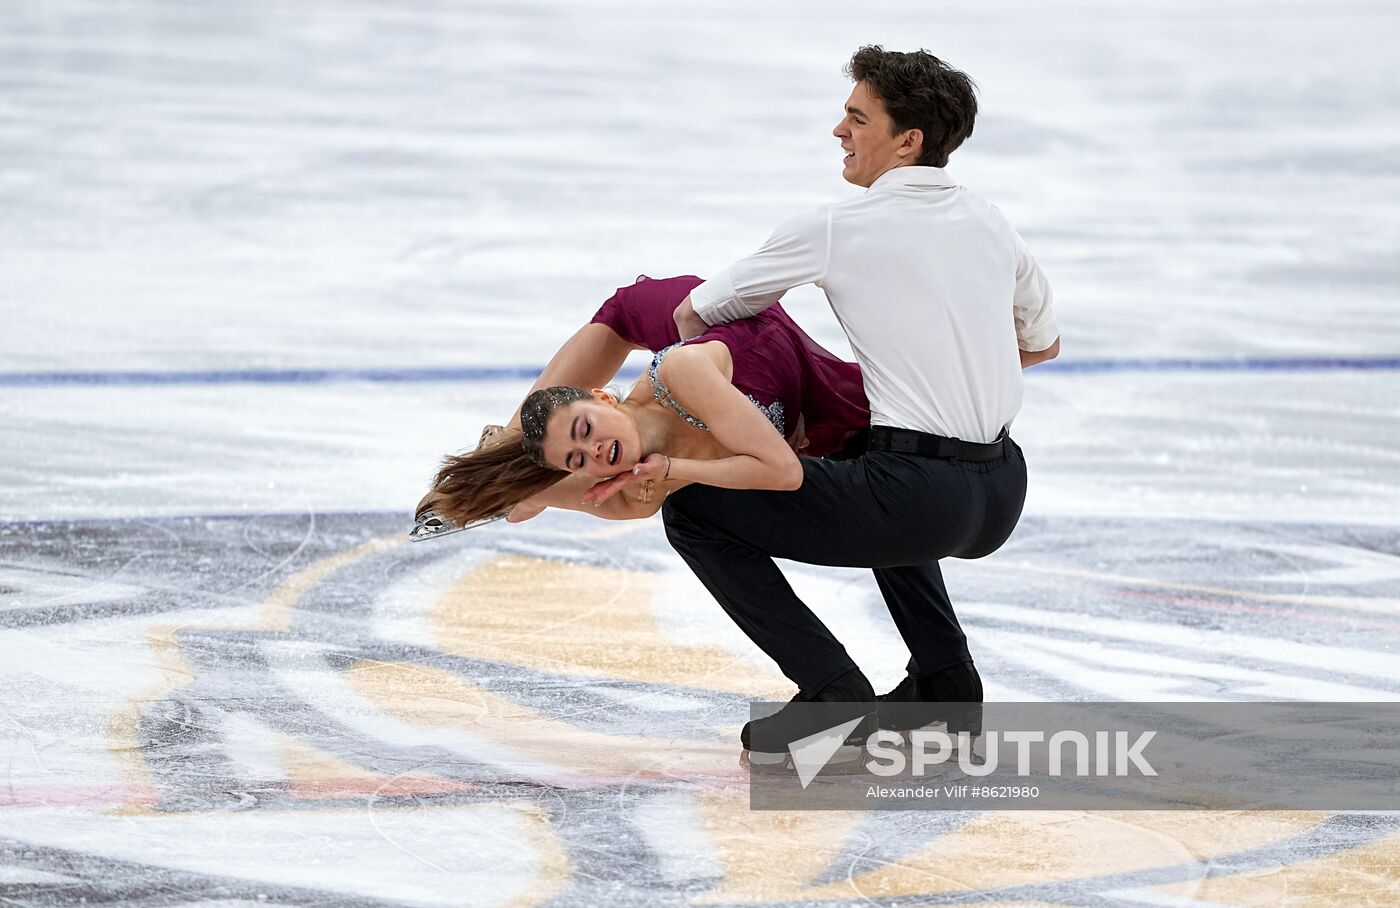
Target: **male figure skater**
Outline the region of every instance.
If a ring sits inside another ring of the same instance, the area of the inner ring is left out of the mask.
[[[796,492],[743,491],[693,485],[672,495],[663,510],[669,540],[729,615],[799,688],[796,701],[872,702],[876,697],[869,681],[822,622],[798,599],[772,559],[872,569],[910,656],[906,678],[880,700],[899,702],[982,702],[981,682],[947,593],[938,563],[942,557],[978,558],[999,549],[1018,522],[1027,486],[1024,456],[1006,432],[1022,403],[1021,369],[1058,355],[1059,337],[1049,284],[1021,239],[997,209],[954,182],[944,170],[949,156],[973,131],[976,103],[971,79],[925,51],[901,53],[870,45],[855,52],[846,69],[855,84],[834,134],[845,152],[843,177],[868,192],[797,217],[782,225],[756,253],[729,266],[692,291],[674,315],[684,338],[703,333],[705,326],[755,315],[793,287],[813,282],[823,289],[861,364],[873,419],[867,453],[850,461],[803,458],[804,482]],[[787,748],[782,712],[743,729],[743,746],[779,752]]]

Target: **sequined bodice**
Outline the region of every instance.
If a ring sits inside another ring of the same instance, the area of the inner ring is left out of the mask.
[[[672,396],[659,376],[659,368],[666,354],[682,344],[677,343],[656,352],[648,369],[647,374],[653,390],[653,398],[671,409],[681,418],[691,425],[703,430],[709,431],[704,422],[690,413]],[[781,401],[776,400],[767,405],[763,405],[751,394],[745,394],[763,414],[781,435],[786,436],[784,407]]]

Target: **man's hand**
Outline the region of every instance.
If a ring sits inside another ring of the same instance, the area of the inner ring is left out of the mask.
[[[674,311],[674,319],[677,325],[682,340],[698,337],[706,332],[710,326],[695,313],[689,295]]]
[[[805,421],[803,415],[799,412],[796,426],[787,440],[789,446],[795,453],[799,454],[810,445],[810,441],[805,433]]]
[[[583,502],[600,505],[629,486],[651,480],[660,480],[665,477],[670,467],[670,458],[666,455],[654,452],[630,471],[595,484],[582,497]]]

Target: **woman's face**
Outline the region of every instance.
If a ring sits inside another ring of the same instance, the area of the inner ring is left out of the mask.
[[[554,410],[547,423],[541,448],[549,467],[606,479],[631,470],[642,458],[641,444],[635,421],[625,412],[618,408],[616,399],[606,392],[594,391],[594,399],[576,401]]]

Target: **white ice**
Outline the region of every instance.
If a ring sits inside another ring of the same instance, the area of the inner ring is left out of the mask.
[[[538,366],[610,293],[639,275],[706,274],[755,248],[787,214],[860,191],[842,182],[834,126],[849,87],[840,67],[859,43],[928,48],[974,75],[981,89],[978,128],[948,169],[1016,223],[1055,285],[1063,362],[1276,359],[1301,363],[1278,371],[1031,370],[1015,430],[1031,469],[1024,525],[1003,553],[946,569],[991,699],[1396,699],[1400,690],[1400,403],[1395,369],[1303,367],[1304,360],[1400,358],[1400,12],[1386,2],[876,3],[365,2],[257,3],[62,0],[0,5],[0,544],[0,691],[0,891],[52,904],[109,873],[145,880],[132,904],[195,880],[242,880],[226,892],[188,890],[189,901],[247,905],[279,886],[414,904],[497,904],[546,898],[567,878],[569,898],[651,905],[655,891],[610,879],[592,860],[646,859],[677,902],[715,891],[797,898],[775,881],[791,855],[745,864],[725,849],[761,820],[679,782],[626,817],[596,804],[556,855],[528,798],[493,805],[404,801],[241,812],[221,802],[149,813],[117,729],[124,711],[198,680],[225,685],[188,693],[194,704],[274,690],[362,743],[347,759],[478,759],[532,781],[577,785],[580,770],[458,728],[413,725],[325,666],[350,648],[291,631],[248,642],[248,678],[174,660],[160,642],[210,632],[226,645],[259,621],[269,587],[299,569],[330,515],[408,516],[437,460],[510,412],[529,380],[20,386],[4,380],[37,373]],[[359,581],[363,640],[410,663],[436,646],[428,610],[464,574],[503,551],[647,574],[658,640],[717,646],[749,673],[766,664],[666,546],[659,520],[624,528],[553,515],[435,543],[461,552]],[[881,687],[901,676],[900,642],[866,574],[793,567],[794,583]],[[288,784],[277,717],[218,711],[186,730],[236,744],[187,744],[241,780]],[[240,515],[258,569],[221,587],[170,517]],[[1089,860],[1074,875],[1018,897],[1069,904],[1099,896],[1147,904],[1187,904],[1147,879],[1099,883]],[[600,681],[571,692],[664,720],[701,703],[693,690],[636,692]],[[40,535],[62,520],[111,520],[146,543],[104,559],[103,545]],[[864,849],[897,868],[903,826],[855,829],[823,873]],[[848,349],[818,290],[791,293],[787,307],[825,345]],[[305,536],[263,538],[258,523],[300,517]],[[1254,869],[1304,862],[1313,852],[1288,844]],[[129,865],[67,864],[44,849]],[[143,597],[167,603],[149,613],[118,608]],[[1024,857],[1040,840],[1008,835]],[[73,622],[54,614],[109,608]]]

